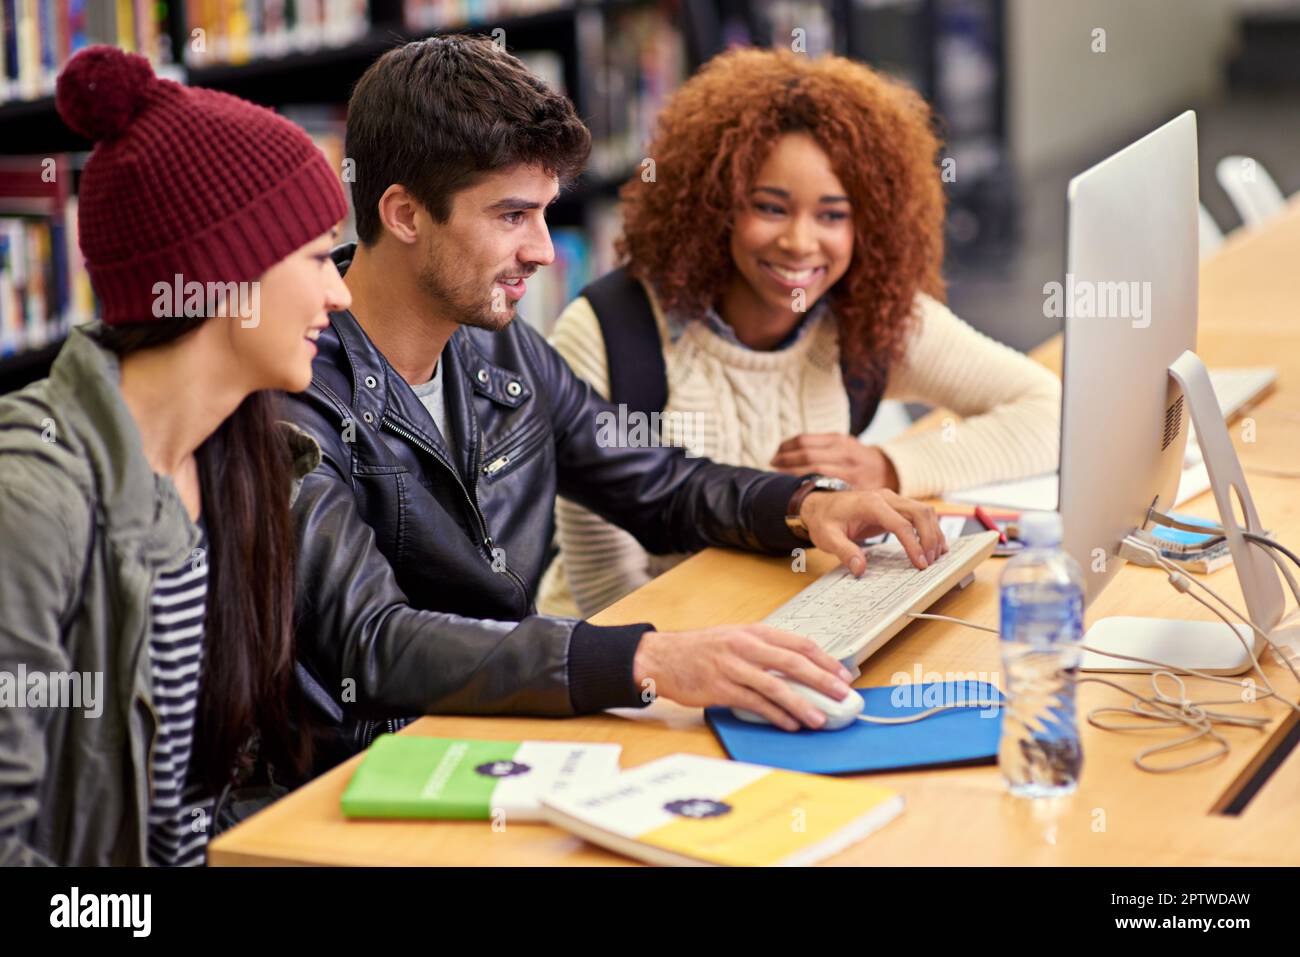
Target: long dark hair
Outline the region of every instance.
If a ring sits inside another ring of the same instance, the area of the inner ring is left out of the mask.
[[[250,771],[256,756],[246,745],[256,734],[261,758],[298,776],[310,765],[311,741],[294,675],[293,620],[296,546],[289,504],[291,455],[279,423],[279,393],[261,391],[250,394],[196,452],[208,546],[208,582],[201,689],[193,758],[213,792]],[[169,344],[189,334],[207,320],[200,317],[101,328],[98,341],[121,357],[142,349]]]

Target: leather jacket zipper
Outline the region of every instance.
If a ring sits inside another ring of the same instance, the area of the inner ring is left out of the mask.
[[[410,442],[434,458],[450,471],[471,507],[478,522],[480,533],[480,543],[490,561],[494,561],[493,550],[495,545],[488,531],[485,518],[478,503],[476,495],[477,483],[475,482],[473,494],[465,485],[458,472],[447,459],[429,444],[385,416],[381,418],[381,425]],[[518,587],[526,602],[528,593],[526,585],[520,577],[506,565],[504,571]],[[474,469],[475,477],[478,474],[481,462],[481,443],[479,443]]]
[[[544,425],[529,430],[525,436],[478,470],[478,474],[488,479],[492,479],[504,471],[508,471],[511,465],[518,462],[524,455],[546,438],[546,430]]]

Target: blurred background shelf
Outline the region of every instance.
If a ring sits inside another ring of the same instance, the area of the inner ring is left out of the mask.
[[[613,264],[612,243],[619,230],[617,187],[639,167],[660,103],[700,64],[733,44],[800,46],[811,55],[830,50],[865,62],[913,84],[935,109],[944,146],[941,160],[952,160],[956,178],[944,184],[948,196],[946,274],[952,308],[979,329],[1018,348],[1028,349],[1060,328],[1042,316],[1042,286],[1064,271],[1064,187],[1070,176],[1189,105],[1199,111],[1203,202],[1223,227],[1237,226],[1235,210],[1213,179],[1214,163],[1226,154],[1258,157],[1288,193],[1300,185],[1300,54],[1300,0],[828,0],[352,0],[291,0],[306,26],[291,37],[273,21],[288,0],[142,0],[0,0],[0,13],[41,10],[107,8],[151,11],[149,23],[79,23],[81,30],[31,54],[32,29],[0,33],[0,221],[17,217],[40,233],[31,213],[6,209],[5,157],[34,165],[55,157],[71,181],[67,204],[43,214],[51,223],[75,211],[76,176],[89,145],[66,129],[55,113],[51,82],[74,45],[111,26],[120,45],[149,52],[161,72],[195,85],[224,90],[279,110],[308,129],[332,160],[341,164],[344,105],[354,83],[379,54],[408,40],[457,29],[495,35],[551,85],[571,97],[594,136],[590,168],[550,212],[558,259],[522,302],[523,317],[545,329],[575,290]],[[14,387],[74,317],[48,313],[54,301],[71,309],[72,293],[35,299],[25,292],[20,310],[0,302],[0,393]],[[194,13],[216,9],[241,9],[246,16],[221,25],[195,21]],[[46,262],[46,285],[75,280],[75,249],[70,249],[61,281]],[[21,83],[8,50],[28,37]],[[7,357],[25,338],[38,349],[30,358]],[[1106,34],[1103,53],[1094,48],[1097,29]],[[0,267],[13,273],[13,249]],[[31,99],[5,99],[21,88]]]
[[[993,243],[1014,241],[1015,193],[982,180],[1007,176],[1002,0],[546,0],[467,4],[410,0],[298,0],[296,25],[283,20],[284,0],[234,0],[240,15],[215,24],[194,15],[211,8],[193,0],[173,0],[154,6],[157,22],[76,23],[36,55],[17,57],[27,67],[37,64],[39,77],[10,78],[7,87],[48,94],[0,104],[0,154],[38,158],[70,153],[74,172],[90,145],[62,126],[50,95],[54,76],[73,49],[106,30],[124,47],[148,54],[160,72],[189,84],[221,90],[279,110],[308,129],[332,159],[342,164],[343,106],[358,77],[384,51],[413,39],[460,30],[495,36],[551,85],[570,96],[594,135],[590,167],[550,211],[558,259],[520,308],[524,318],[545,329],[581,286],[613,265],[612,243],[618,232],[617,189],[638,168],[662,101],[699,65],[732,44],[793,45],[795,33],[808,54],[832,51],[864,60],[914,83],[944,117],[949,149],[972,174],[950,186],[953,255],[989,254]],[[52,351],[41,347],[30,354],[0,358],[0,393],[26,382]],[[21,318],[0,319],[24,327],[0,341],[0,351],[21,348],[26,328],[40,322],[26,302]],[[42,5],[66,0],[0,0],[4,3]],[[67,326],[67,317],[49,314],[44,321]],[[52,265],[46,285],[69,281],[55,276]]]

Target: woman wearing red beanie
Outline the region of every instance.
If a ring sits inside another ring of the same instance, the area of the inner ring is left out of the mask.
[[[146,59],[108,47],[90,47],[74,57],[58,80],[56,105],[68,126],[97,142],[80,182],[79,241],[101,308],[101,322],[73,331],[46,379],[0,401],[0,864],[198,864],[232,786],[246,782],[254,766],[293,770],[306,762],[307,737],[298,718],[292,642],[295,538],[288,508],[298,480],[319,458],[314,442],[277,421],[274,390],[304,390],[328,310],[347,308],[350,297],[327,253],[347,206],[337,176],[303,131],[269,111],[227,95],[155,78]]]

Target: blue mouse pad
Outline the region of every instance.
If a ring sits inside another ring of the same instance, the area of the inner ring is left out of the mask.
[[[945,711],[913,723],[897,725],[877,725],[858,720],[846,728],[834,731],[806,730],[787,732],[770,725],[750,723],[735,717],[727,707],[706,708],[706,720],[730,758],[739,761],[802,772],[825,774],[848,774],[996,763],[1003,708],[966,707]],[[942,703],[1004,701],[996,687],[986,682],[962,681],[854,689],[864,698],[864,714],[882,717],[898,717],[921,712]]]

